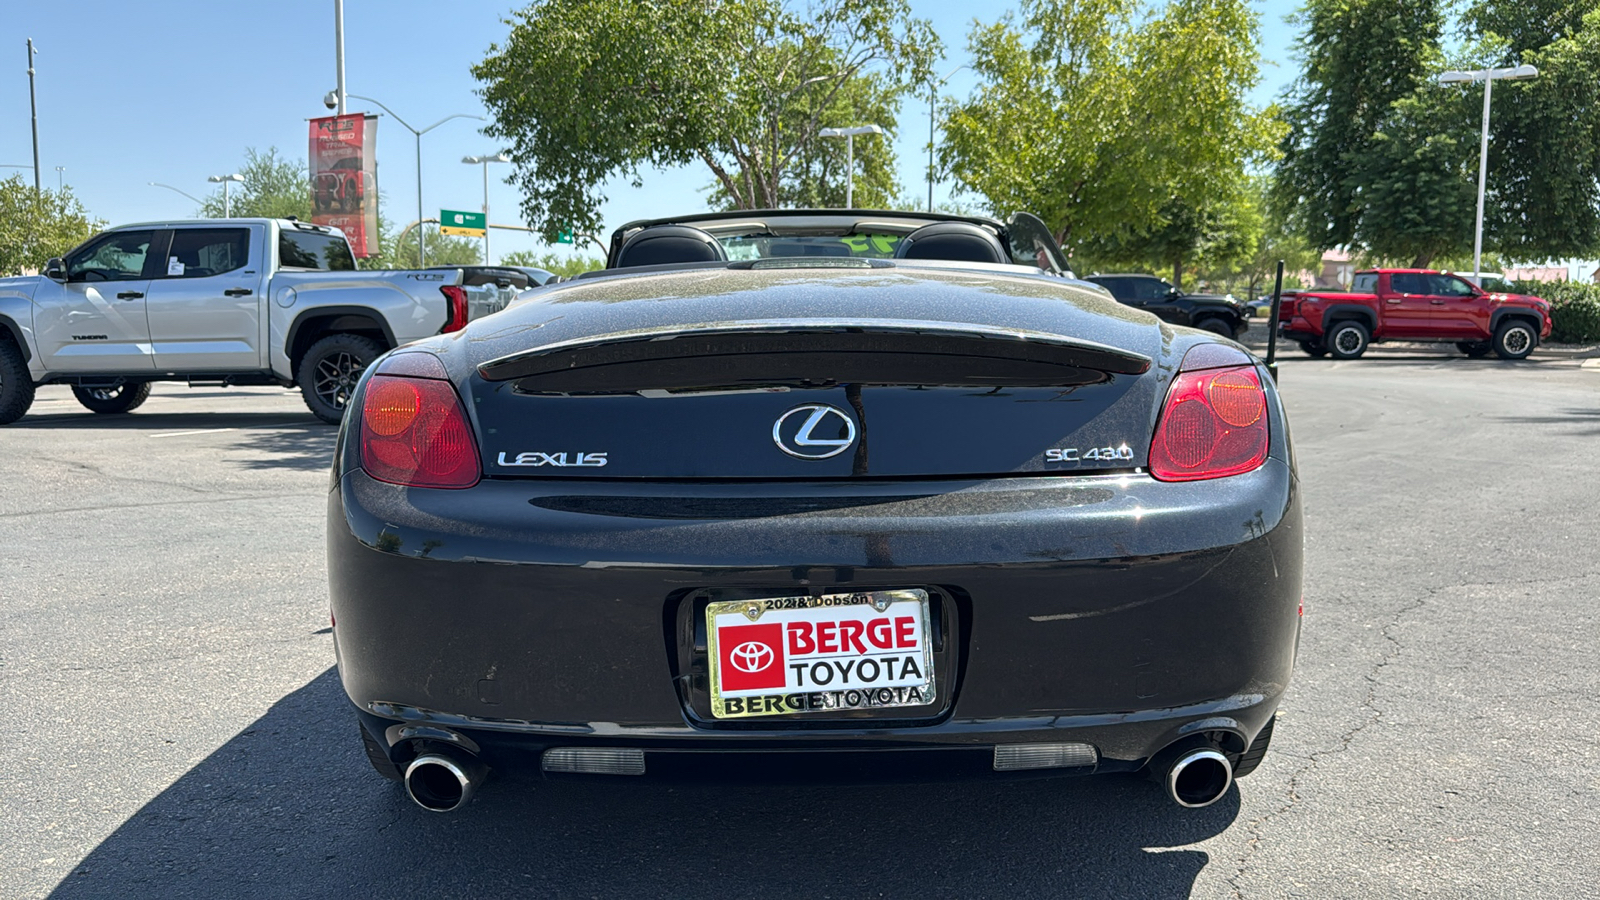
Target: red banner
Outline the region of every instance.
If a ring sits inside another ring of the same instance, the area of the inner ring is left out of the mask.
[[[346,236],[356,257],[365,258],[377,252],[377,196],[375,170],[376,117],[358,114],[310,119],[309,150],[314,223],[339,228]]]

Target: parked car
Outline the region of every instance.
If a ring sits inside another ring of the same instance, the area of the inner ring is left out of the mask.
[[[223,219],[133,224],[106,231],[45,266],[44,275],[0,279],[0,426],[15,421],[28,411],[37,385],[67,384],[84,407],[99,413],[125,413],[143,404],[154,381],[172,381],[198,385],[277,385],[300,388],[309,409],[323,421],[338,422],[360,373],[381,353],[414,339],[460,330],[475,315],[505,306],[484,300],[475,309],[468,301],[471,267],[421,271],[359,271],[342,232],[290,219]]]
[[[1519,360],[1528,356],[1551,331],[1550,303],[1535,296],[1487,291],[1460,276],[1426,269],[1375,269],[1356,273],[1349,292],[1311,291],[1285,292],[1281,320],[1281,335],[1298,342],[1302,350],[1313,357],[1329,355],[1342,360],[1361,357],[1371,343],[1392,340],[1453,343],[1467,356],[1482,357],[1493,351],[1502,359]]]
[[[1250,312],[1244,303],[1230,295],[1187,293],[1178,290],[1171,283],[1152,275],[1138,274],[1097,274],[1086,277],[1089,281],[1104,286],[1119,302],[1151,313],[1173,324],[1199,328],[1231,338],[1236,338],[1248,329]]]
[[[528,292],[500,314],[384,354],[359,382],[337,445],[327,519],[332,632],[340,675],[371,764],[433,812],[461,808],[492,769],[530,768],[549,775],[670,776],[707,761],[713,774],[759,772],[992,777],[1151,771],[1181,806],[1206,806],[1262,761],[1296,654],[1303,562],[1300,496],[1283,408],[1266,369],[1238,345],[1136,314],[1098,292],[1009,261],[993,228],[961,217],[928,217],[915,229],[848,210],[855,226],[840,235],[813,213],[743,212],[762,229],[717,233],[675,220],[628,229],[612,251],[612,268]],[[723,248],[770,240],[735,260]]]

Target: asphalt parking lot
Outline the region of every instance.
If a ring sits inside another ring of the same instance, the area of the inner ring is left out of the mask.
[[[161,385],[139,412],[114,419],[85,413],[63,388],[42,389],[31,416],[0,431],[0,622],[0,799],[0,897],[436,897],[440,896],[707,897],[1174,897],[1584,897],[1600,886],[1600,753],[1594,740],[1600,689],[1600,369],[1544,354],[1520,365],[1435,352],[1390,352],[1351,362],[1311,361],[1291,351],[1281,372],[1305,491],[1308,542],[1305,628],[1297,671],[1266,763],[1215,806],[1190,812],[1171,805],[1154,785],[1130,778],[895,786],[733,786],[494,779],[462,814],[428,815],[369,769],[331,662],[322,539],[332,429],[314,422],[295,393],[268,389],[196,390]]]

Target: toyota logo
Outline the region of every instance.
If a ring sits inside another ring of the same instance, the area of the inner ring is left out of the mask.
[[[758,641],[747,641],[733,648],[729,655],[731,664],[740,671],[752,674],[765,670],[773,663],[774,653],[770,647]]]
[[[775,443],[785,454],[802,459],[825,459],[841,454],[854,443],[857,433],[854,421],[837,407],[821,404],[807,404],[787,411],[774,424],[772,435]]]

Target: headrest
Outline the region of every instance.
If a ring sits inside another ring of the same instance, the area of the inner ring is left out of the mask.
[[[924,259],[992,263],[1006,263],[1011,261],[997,237],[988,231],[974,224],[962,222],[940,222],[921,227],[907,235],[896,248],[895,257],[907,259]]]
[[[719,242],[709,233],[701,229],[684,225],[659,225],[643,229],[627,239],[618,256],[617,268],[687,263],[726,261],[727,256]]]

